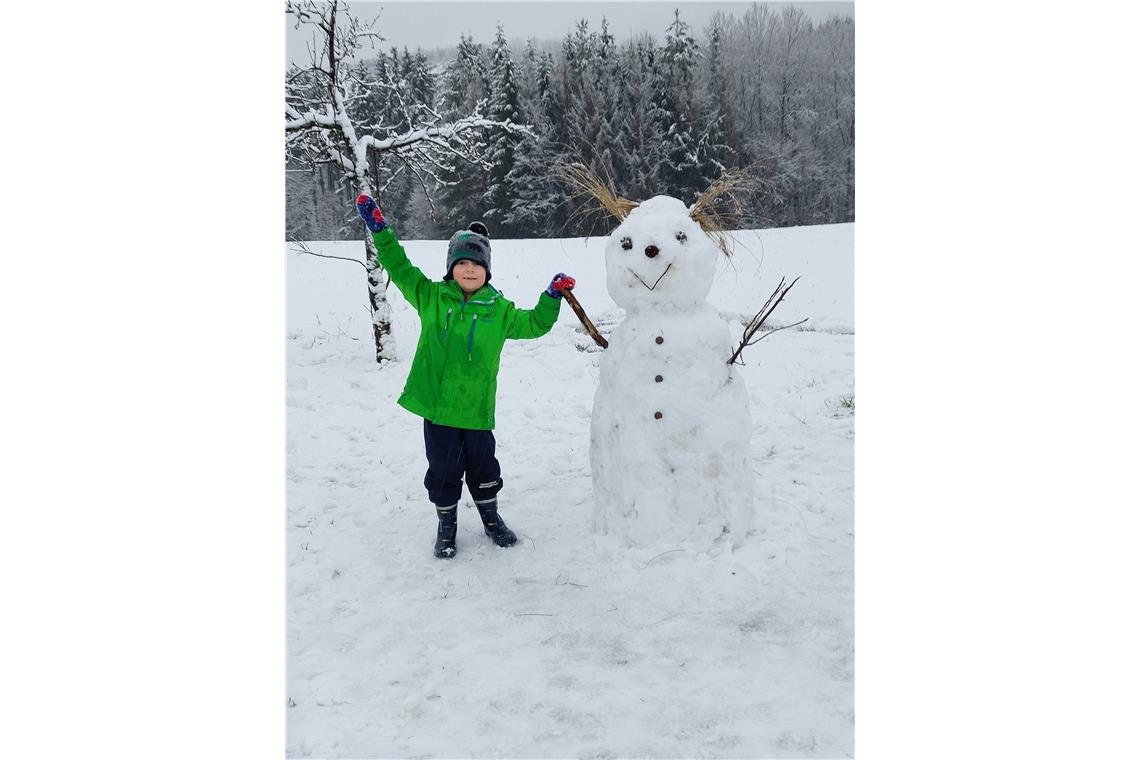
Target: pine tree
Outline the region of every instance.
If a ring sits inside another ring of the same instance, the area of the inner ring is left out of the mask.
[[[708,41],[704,49],[704,73],[707,84],[701,89],[707,94],[706,111],[706,123],[718,122],[718,129],[728,150],[733,166],[738,165],[742,146],[742,140],[738,122],[736,100],[732,79],[726,69],[724,39],[730,28],[728,20],[722,13],[717,13],[714,17],[707,31]]]
[[[594,47],[588,28],[588,22],[584,19],[579,21],[574,35],[568,48],[566,89],[568,104],[566,115],[568,144],[578,149],[577,160],[587,164],[591,162],[597,124],[597,94],[593,79],[596,68],[594,60]]]
[[[532,42],[528,41],[520,85],[521,91],[520,110],[525,123],[532,125],[536,138],[522,140],[515,148],[515,163],[509,175],[509,181],[514,191],[512,206],[503,221],[521,237],[548,237],[556,234],[551,224],[561,198],[551,173],[557,151],[553,142],[551,121],[548,114],[554,111],[552,86],[553,62],[549,54],[538,54]]]
[[[421,49],[417,49],[413,59],[410,74],[409,85],[416,103],[432,107],[435,101],[435,91],[436,85],[434,77],[431,72],[427,57]]]
[[[616,89],[618,61],[617,49],[607,21],[603,18],[600,32],[590,33],[586,19],[579,21],[573,36],[567,38],[563,45],[565,64],[561,69],[565,74],[564,91],[566,100],[564,161],[583,164],[598,177],[608,179],[617,175],[620,123],[620,96]],[[564,234],[574,235],[595,234],[606,225],[601,215],[591,210],[587,213],[578,213],[587,209],[576,202],[575,207],[566,209],[569,216]]]
[[[675,11],[675,21],[668,27],[655,80],[657,90],[654,111],[655,117],[665,136],[666,146],[663,157],[657,167],[657,177],[665,193],[689,202],[704,189],[698,152],[699,132],[694,124],[693,89],[694,76],[697,66],[697,43],[689,34],[687,24],[680,19],[679,11]]]
[[[622,162],[618,155],[619,111],[620,96],[617,90],[618,55],[613,36],[609,32],[607,20],[603,17],[600,31],[595,40],[592,59],[593,74],[592,78],[594,91],[596,95],[596,128],[592,145],[593,153],[590,165],[596,176],[612,179],[623,171]]]
[[[657,167],[662,159],[663,136],[659,122],[655,116],[654,93],[656,49],[649,35],[643,35],[623,49],[620,56],[620,76],[622,83],[619,104],[619,122],[618,143],[620,147],[622,171],[615,176],[616,188],[620,196],[640,201],[652,197],[660,192],[656,176]]]
[[[516,147],[522,138],[511,133],[501,132],[495,136],[489,147],[490,168],[488,189],[484,196],[487,222],[497,227],[496,236],[512,237],[516,231],[508,220],[516,194],[515,181],[518,175],[513,173]],[[502,27],[499,24],[492,52],[491,72],[492,94],[489,116],[497,121],[522,123],[519,105],[519,82]]]
[[[466,228],[470,221],[484,218],[486,209],[483,196],[488,186],[487,172],[484,168],[489,148],[488,143],[480,134],[471,137],[465,145],[467,154],[478,159],[478,164],[458,159],[441,174],[445,184],[438,188],[436,216],[445,235],[450,235],[450,231]],[[463,35],[454,57],[445,70],[441,101],[444,118],[455,118],[478,107],[485,109],[490,92],[482,46],[474,42],[471,37]]]
[[[724,175],[728,170],[727,162],[732,154],[731,148],[725,142],[723,125],[724,117],[715,112],[705,113],[703,120],[705,126],[696,143],[696,167],[699,179],[695,189],[699,192]]]

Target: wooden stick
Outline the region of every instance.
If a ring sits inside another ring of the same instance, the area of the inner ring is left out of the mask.
[[[597,344],[604,348],[608,348],[608,342],[599,332],[587,316],[584,310],[570,289],[559,291],[567,302],[571,307],[589,334]]]

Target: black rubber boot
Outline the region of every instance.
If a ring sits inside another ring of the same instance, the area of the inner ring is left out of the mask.
[[[485,533],[500,547],[507,547],[513,545],[517,539],[516,535],[508,527],[498,514],[497,509],[497,499],[483,504],[476,504],[485,529]]]
[[[456,551],[457,517],[457,504],[446,508],[436,507],[438,521],[437,535],[434,548],[434,553],[437,558],[454,558]]]

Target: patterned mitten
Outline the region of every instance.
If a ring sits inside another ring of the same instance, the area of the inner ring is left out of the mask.
[[[370,231],[374,233],[381,231],[389,226],[385,220],[382,212],[376,203],[375,200],[366,194],[360,194],[356,200],[357,209],[360,216]]]

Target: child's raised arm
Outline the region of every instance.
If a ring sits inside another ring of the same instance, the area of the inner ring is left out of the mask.
[[[507,318],[507,339],[529,339],[541,337],[550,331],[557,320],[561,304],[563,290],[571,290],[575,284],[574,279],[562,273],[557,273],[546,290],[540,295],[538,304],[531,310],[519,309],[512,306]]]
[[[356,200],[357,211],[373,236],[373,242],[377,251],[377,259],[412,307],[418,310],[421,303],[426,303],[433,284],[420,270],[411,263],[392,229],[385,220],[383,214],[373,198],[365,194],[360,194]]]

